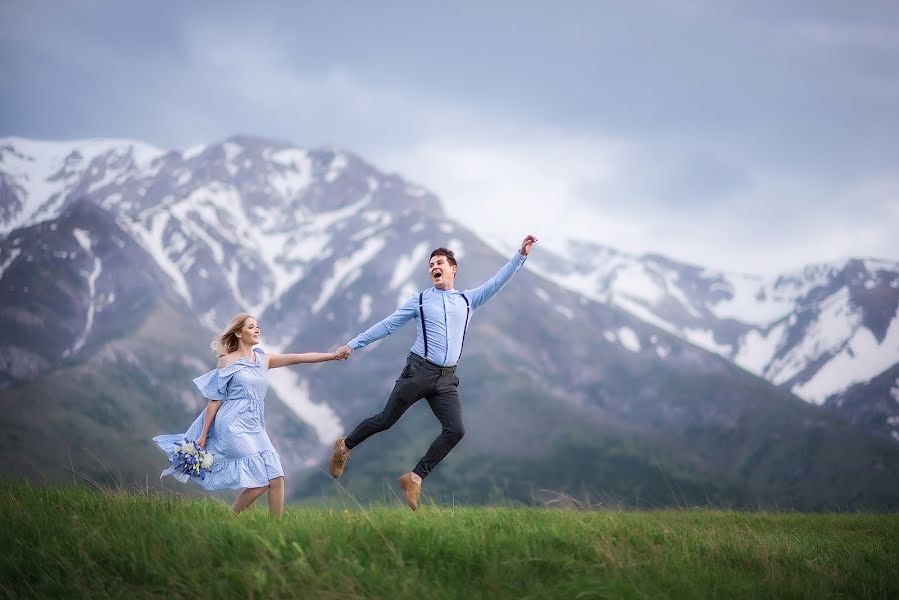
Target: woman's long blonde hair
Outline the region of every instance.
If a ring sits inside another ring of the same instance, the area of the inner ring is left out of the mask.
[[[233,317],[228,326],[221,334],[215,337],[210,345],[213,353],[218,357],[224,356],[238,349],[238,340],[236,333],[242,330],[246,322],[252,315],[245,313],[239,313]]]

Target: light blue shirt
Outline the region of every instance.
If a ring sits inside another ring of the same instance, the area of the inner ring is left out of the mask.
[[[427,332],[428,347],[427,360],[442,366],[454,366],[458,362],[462,349],[463,336],[466,326],[466,316],[469,312],[462,294],[466,296],[470,304],[471,314],[499,291],[524,264],[526,257],[518,253],[490,279],[479,287],[461,292],[454,289],[444,291],[433,287],[423,292],[422,304]],[[354,350],[365,346],[389,335],[412,319],[416,319],[417,337],[410,351],[425,358],[425,347],[419,308],[419,297],[417,293],[389,316],[348,342],[349,347]]]

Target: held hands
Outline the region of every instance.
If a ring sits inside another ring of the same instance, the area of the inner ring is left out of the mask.
[[[537,242],[537,238],[532,235],[527,235],[524,239],[520,250],[520,254],[527,257],[531,250],[533,244]]]
[[[334,355],[336,360],[345,360],[349,357],[353,350],[347,345],[343,345],[336,351]]]

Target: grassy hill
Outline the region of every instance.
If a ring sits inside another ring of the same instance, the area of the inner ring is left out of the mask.
[[[44,487],[8,480],[0,482],[0,548],[0,592],[7,597],[143,597],[238,598],[267,597],[338,598],[521,598],[684,597],[721,598],[841,597],[876,598],[899,597],[899,582],[893,569],[899,560],[899,516],[878,514],[786,514],[715,511],[570,511],[541,509],[422,507],[417,514],[393,505],[361,508],[348,499],[343,507],[290,507],[281,521],[273,521],[260,508],[237,516],[217,500],[188,501],[174,496],[121,494],[76,487]]]

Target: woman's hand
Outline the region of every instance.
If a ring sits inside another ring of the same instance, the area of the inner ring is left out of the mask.
[[[205,434],[200,436],[195,440],[196,445],[200,447],[201,449],[205,450],[206,440],[206,436]]]

